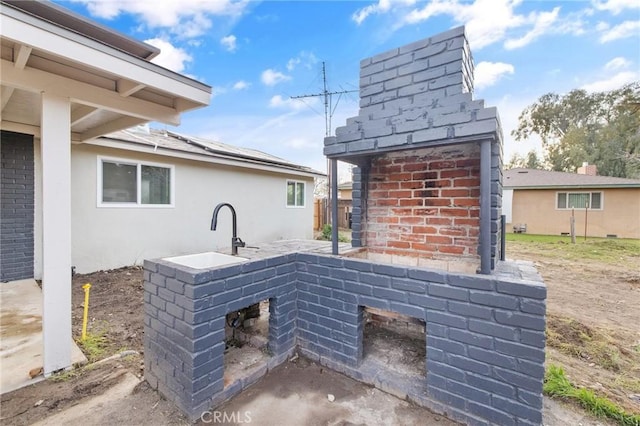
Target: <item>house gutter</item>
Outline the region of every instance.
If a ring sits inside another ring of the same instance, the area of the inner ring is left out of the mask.
[[[288,173],[294,175],[314,178],[327,176],[319,172],[309,171],[298,169],[293,166],[287,167],[283,165],[273,164],[256,160],[243,159],[234,157],[229,155],[223,156],[219,154],[207,153],[206,155],[176,150],[160,146],[155,151],[153,144],[146,145],[133,142],[129,142],[101,137],[82,144],[97,146],[147,154],[158,155],[171,158],[177,158],[208,163],[225,165],[235,167],[240,167],[253,170],[259,170],[283,174]]]
[[[504,186],[503,189],[506,190],[549,190],[556,189],[579,190],[597,189],[616,188],[640,188],[640,183],[633,183],[627,184],[621,183],[623,184],[593,184],[583,185],[581,184],[569,185],[529,186]]]

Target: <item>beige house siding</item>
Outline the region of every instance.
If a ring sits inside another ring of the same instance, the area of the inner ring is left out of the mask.
[[[338,192],[338,198],[341,199],[348,200],[352,200],[352,190],[351,188],[347,189],[340,189],[339,187]]]
[[[570,224],[571,210],[556,209],[556,197],[558,192],[602,192],[602,210],[588,210],[586,219],[587,225],[587,236],[604,237],[608,235],[616,235],[620,238],[633,238],[640,239],[640,188],[587,188],[557,189],[514,189],[513,193],[512,214],[512,220],[507,229],[512,232],[512,226],[516,224],[526,224],[526,232],[532,234],[558,235],[570,232]],[[585,223],[585,209],[575,210],[577,235],[584,235]]]

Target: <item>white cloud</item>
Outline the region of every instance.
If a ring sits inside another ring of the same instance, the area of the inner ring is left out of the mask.
[[[212,86],[212,98],[214,98],[221,95],[226,93],[229,90],[225,87],[217,86]]]
[[[523,36],[517,39],[507,39],[504,45],[506,49],[514,49],[523,47],[530,43],[541,36],[548,33],[553,24],[557,21],[558,15],[560,8],[556,7],[550,12],[542,12],[531,17],[534,22],[534,27]]]
[[[538,135],[534,134],[530,135],[526,140],[517,141],[511,136],[511,132],[518,127],[518,118],[520,113],[528,106],[537,101],[536,97],[531,97],[520,93],[516,95],[507,95],[497,101],[496,106],[499,112],[504,136],[504,156],[505,162],[509,161],[512,156],[517,153],[523,155],[533,149],[541,150],[541,141]]]
[[[284,145],[290,148],[297,150],[312,148],[319,148],[320,142],[316,141],[315,142],[303,137],[294,137],[284,141]]]
[[[197,37],[206,33],[212,25],[211,20],[212,16],[236,17],[241,15],[250,2],[231,0],[209,0],[149,1],[113,0],[106,1],[102,0],[78,0],[87,5],[90,13],[94,16],[106,19],[113,19],[122,14],[128,13],[137,17],[149,28],[159,28],[168,29],[171,33],[186,38]]]
[[[152,62],[181,74],[184,70],[187,62],[190,62],[194,59],[184,50],[174,46],[168,41],[158,38],[145,40],[145,42],[160,49],[161,53],[156,57],[152,59]]]
[[[234,52],[236,50],[237,46],[237,39],[235,35],[230,35],[221,38],[220,43],[226,50],[230,52]]]
[[[445,1],[437,0],[429,3],[423,9],[415,9],[406,15],[405,22],[409,24],[418,23],[443,14],[451,16],[456,23],[465,25],[469,41],[473,48],[478,49],[502,40],[509,29],[521,27],[527,23],[527,18],[522,15],[514,14],[514,8],[521,2],[517,0],[477,0],[472,3],[462,3],[458,0]]]
[[[619,14],[626,9],[640,9],[640,3],[636,0],[594,0],[592,3],[597,10],[608,11],[615,15]]]
[[[616,57],[610,61],[605,65],[604,69],[608,71],[613,70],[615,70],[627,68],[631,65],[631,62],[626,59],[622,57]]]
[[[415,4],[416,0],[379,0],[377,4],[372,4],[358,10],[352,15],[352,19],[359,25],[370,16],[375,14],[379,14],[388,12],[391,8],[393,4],[410,5]]]
[[[399,18],[393,29],[394,31],[406,25],[417,24],[442,15],[450,16],[456,24],[465,25],[469,41],[473,49],[478,49],[509,38],[504,47],[511,49],[522,47],[548,33],[573,34],[584,34],[583,16],[590,14],[585,10],[570,14],[560,19],[560,6],[548,11],[534,11],[527,14],[518,14],[515,9],[522,4],[523,0],[476,0],[472,2],[461,0],[434,0],[427,2],[379,0],[377,3],[358,10],[351,18],[359,24],[372,15],[388,13]],[[525,34],[515,38],[512,34],[516,29]]]
[[[273,86],[282,82],[286,81],[291,80],[291,77],[280,72],[272,69],[265,69],[261,75],[261,79],[262,83],[268,86]]]
[[[237,81],[233,86],[233,89],[236,90],[243,90],[249,88],[250,84],[250,83],[240,80],[241,81]]]
[[[287,63],[286,67],[289,72],[293,71],[297,66],[302,66],[309,69],[318,62],[318,58],[311,52],[302,51],[295,57],[290,59]]]
[[[304,110],[307,109],[315,111],[314,106],[318,104],[318,98],[311,98],[303,100],[299,99],[284,98],[280,95],[275,95],[270,99],[269,103],[269,107],[274,108],[287,108],[296,111]]]
[[[601,43],[605,43],[620,39],[626,38],[628,37],[637,36],[640,31],[640,20],[635,21],[626,21],[620,24],[610,28],[602,26],[599,27],[604,29],[599,40]]]
[[[506,75],[514,74],[514,67],[510,64],[499,62],[490,62],[484,61],[477,64],[474,71],[474,88],[479,90],[493,85]]]
[[[626,84],[633,82],[640,79],[640,73],[631,71],[622,71],[610,77],[601,79],[584,85],[581,88],[589,92],[598,92],[615,90],[620,88]]]

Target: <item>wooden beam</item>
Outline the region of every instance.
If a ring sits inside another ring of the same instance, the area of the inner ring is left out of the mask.
[[[0,130],[10,131],[12,132],[28,134],[32,135],[36,138],[40,138],[41,134],[40,127],[27,124],[4,120],[0,121]],[[71,142],[79,142],[82,135],[76,132],[71,132]]]
[[[125,129],[147,122],[149,120],[142,120],[136,117],[124,116],[90,129],[80,134],[80,139],[82,142],[102,136],[106,134]]]
[[[30,68],[22,70],[17,70],[10,61],[2,60],[0,66],[0,73],[3,79],[3,83],[18,88],[33,92],[45,92],[70,98],[74,102],[138,118],[144,121],[156,121],[177,126],[180,122],[180,113],[175,109],[133,97],[124,98],[114,91],[94,86],[90,84],[74,80],[44,71]]]
[[[11,121],[3,120],[0,123],[0,129],[2,130],[33,135],[35,137],[40,137],[40,127]]]
[[[14,64],[15,68],[20,69],[24,69],[32,50],[32,47],[20,44],[17,50],[17,55],[14,47]]]
[[[118,93],[123,97],[127,97],[142,89],[146,87],[146,85],[134,82],[129,80],[123,79],[119,79],[116,84]]]
[[[3,86],[2,85],[1,95],[0,93],[1,99],[1,104],[0,111],[4,110],[5,107],[8,103],[15,89],[13,87]]]
[[[71,127],[83,120],[96,113],[100,109],[90,106],[84,105],[80,105],[73,110],[72,109],[71,116]]]

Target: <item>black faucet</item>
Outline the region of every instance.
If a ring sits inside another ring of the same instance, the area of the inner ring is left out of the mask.
[[[214,208],[213,215],[211,225],[211,230],[216,231],[219,210],[223,207],[227,206],[231,210],[232,216],[232,255],[237,256],[238,254],[238,247],[245,247],[245,243],[237,236],[237,227],[236,214],[235,210],[231,204],[227,203],[220,203]]]

